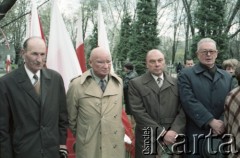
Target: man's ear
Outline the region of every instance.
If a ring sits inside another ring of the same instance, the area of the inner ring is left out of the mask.
[[[89,60],[89,64],[92,68],[92,62],[93,61]]]
[[[22,56],[23,61],[24,60],[24,56],[25,50],[23,49],[21,49],[20,54],[19,54],[21,58]]]

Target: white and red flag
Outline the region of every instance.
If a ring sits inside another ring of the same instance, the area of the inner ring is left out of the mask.
[[[33,36],[36,36],[41,37],[45,42],[45,39],[41,23],[40,18],[38,14],[37,8],[36,4],[34,0],[30,1],[32,2],[32,6],[30,15],[26,16],[27,19],[26,20],[27,24],[26,29],[27,27],[26,32],[26,39]]]
[[[52,69],[60,73],[63,78],[64,82],[65,89],[67,92],[69,84],[72,79],[82,74],[74,47],[71,40],[70,36],[67,30],[61,14],[58,7],[57,0],[53,0],[52,4],[51,13],[50,29],[48,49],[47,62],[46,64],[48,68]]]
[[[135,156],[135,135],[134,137],[132,126],[128,119],[128,118],[123,108],[122,113],[122,120],[125,130],[125,135],[124,140],[127,151],[129,152],[132,158],[136,157]],[[98,46],[104,47],[110,54],[111,56],[109,44],[107,36],[107,33],[105,27],[102,11],[101,5],[99,2],[98,7]],[[113,67],[113,63],[111,69],[112,73],[114,71]]]
[[[7,73],[9,73],[11,70],[11,62],[10,55],[7,55],[7,58],[5,63],[6,67],[5,66],[6,72]]]
[[[77,22],[77,31],[76,46],[76,50],[77,56],[82,72],[85,72],[87,70],[86,66],[86,62],[84,50],[83,34],[82,25],[82,15],[81,13]]]
[[[70,81],[74,78],[82,74],[81,68],[80,68],[76,52],[72,42],[69,34],[67,30],[61,14],[58,7],[57,0],[53,0],[52,2],[50,28],[49,41],[48,48],[47,61],[46,65],[47,67],[56,71],[60,73],[64,81],[64,84],[66,92],[67,92],[69,85]],[[69,152],[68,157],[69,158],[75,158],[75,155],[73,151],[73,144],[75,140],[70,130],[68,128],[67,139],[67,144],[66,144]]]

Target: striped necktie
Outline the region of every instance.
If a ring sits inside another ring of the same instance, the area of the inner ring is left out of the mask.
[[[33,85],[35,90],[38,95],[40,95],[40,82],[38,77],[35,73],[33,77],[34,79],[35,80]]]
[[[160,89],[163,83],[162,77],[161,79],[160,76],[157,80],[157,83],[159,87]]]

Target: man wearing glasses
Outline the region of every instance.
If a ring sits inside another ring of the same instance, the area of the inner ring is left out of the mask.
[[[122,109],[123,87],[122,79],[118,77],[115,73],[111,71],[112,62],[110,53],[102,47],[96,47],[91,52],[89,62],[91,68],[80,76],[71,81],[67,94],[67,105],[69,121],[69,126],[76,139],[76,158],[125,158],[124,134],[124,130],[121,119]]]
[[[202,38],[198,43],[196,52],[199,63],[195,65],[190,69],[185,69],[181,71],[178,77],[178,82],[180,98],[182,103],[183,108],[186,114],[187,119],[186,130],[186,135],[188,139],[187,145],[188,149],[185,157],[204,157],[203,142],[211,135],[219,135],[223,134],[224,130],[223,114],[224,108],[224,102],[226,97],[228,93],[231,89],[231,76],[223,70],[218,68],[215,63],[215,61],[219,53],[216,47],[216,42],[209,38]]]

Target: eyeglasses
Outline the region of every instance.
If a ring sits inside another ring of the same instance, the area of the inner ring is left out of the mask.
[[[198,51],[198,52],[203,55],[208,55],[208,54],[212,55],[218,52],[216,51],[218,50],[202,50]]]
[[[101,65],[101,66],[106,64],[110,65],[112,61],[110,60],[102,61],[96,60],[96,62],[95,60],[96,64]]]

